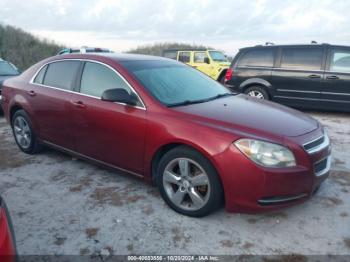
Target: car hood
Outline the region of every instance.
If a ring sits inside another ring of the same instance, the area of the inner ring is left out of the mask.
[[[319,127],[318,121],[301,112],[272,102],[261,100],[241,94],[233,96],[217,99],[209,102],[178,107],[173,108],[189,115],[189,120],[200,122],[207,125],[231,131],[234,133],[249,133],[255,136],[262,133],[278,136],[286,136],[290,137],[299,136],[311,132]]]

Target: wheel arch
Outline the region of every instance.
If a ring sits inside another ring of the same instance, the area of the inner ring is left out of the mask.
[[[218,175],[218,179],[219,179],[223,189],[224,189],[223,182],[215,163],[212,160],[209,153],[204,149],[195,145],[188,143],[178,141],[165,144],[158,148],[151,158],[151,175],[152,183],[155,184],[157,176],[157,173],[156,175],[158,165],[162,157],[163,156],[168,152],[173,149],[177,147],[184,146],[189,148],[199,153],[205,157],[211,164],[216,171]]]
[[[271,96],[271,92],[272,86],[267,80],[258,78],[251,78],[246,80],[240,84],[240,88],[242,91],[243,94],[247,88],[254,86],[258,86],[264,88]]]
[[[217,81],[219,81],[220,82],[223,76],[224,78],[226,74],[226,73],[228,69],[228,68],[224,69],[223,69],[219,75],[217,79]]]
[[[15,104],[11,106],[9,113],[9,118],[10,122],[9,122],[11,125],[12,126],[13,117],[15,113],[19,110],[24,110],[23,107],[17,104]]]

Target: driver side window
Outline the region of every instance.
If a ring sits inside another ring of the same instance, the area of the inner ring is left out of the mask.
[[[80,92],[83,94],[95,97],[100,98],[105,90],[119,88],[125,89],[130,95],[133,92],[130,88],[122,78],[109,68],[103,65],[96,63],[90,62],[86,62],[84,68],[81,80],[81,87]]]

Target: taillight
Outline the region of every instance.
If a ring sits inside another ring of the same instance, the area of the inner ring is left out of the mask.
[[[229,81],[230,80],[231,80],[233,74],[233,70],[230,68],[228,69],[227,69],[225,77],[225,82]]]

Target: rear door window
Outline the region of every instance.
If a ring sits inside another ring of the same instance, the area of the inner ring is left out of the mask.
[[[190,54],[192,53],[188,52],[180,52],[179,55],[179,61],[185,63],[190,63]]]
[[[65,90],[73,90],[73,86],[81,63],[80,61],[60,61],[58,62],[54,62],[48,65],[48,66],[43,83],[45,85]]]
[[[243,54],[243,55],[239,61],[237,66],[242,66],[263,67],[273,67],[274,63],[274,49],[270,48],[264,48],[266,49],[262,49],[250,50]]]
[[[344,73],[350,73],[350,50],[333,50],[331,54],[331,58],[330,71]]]
[[[291,69],[310,70],[321,70],[322,63],[323,59],[323,52],[324,54],[323,48],[283,48],[281,58],[281,68]]]

